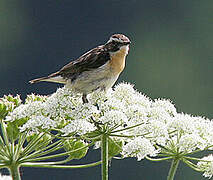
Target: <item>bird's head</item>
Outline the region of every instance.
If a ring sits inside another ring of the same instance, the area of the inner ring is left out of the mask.
[[[108,47],[111,52],[115,52],[121,50],[121,49],[125,49],[126,50],[126,54],[128,54],[129,49],[129,45],[131,42],[129,39],[129,38],[122,34],[113,34],[110,38],[105,45],[106,46]]]

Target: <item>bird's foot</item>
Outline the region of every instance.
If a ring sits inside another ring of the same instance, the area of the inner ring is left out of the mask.
[[[84,103],[89,103],[88,98],[87,100],[87,95],[85,94],[83,94],[82,99],[83,103],[86,104]]]

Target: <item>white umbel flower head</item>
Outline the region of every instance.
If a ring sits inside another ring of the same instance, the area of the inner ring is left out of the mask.
[[[77,120],[77,119],[70,122],[70,123],[63,128],[61,130],[62,133],[64,133],[64,135],[75,134],[82,135],[95,130],[96,128],[93,124],[89,122],[85,119]]]
[[[210,179],[212,177],[213,173],[213,155],[211,154],[207,156],[202,158],[200,162],[197,163],[197,167],[202,171],[204,172],[203,175],[204,177],[208,177]]]
[[[127,119],[128,120],[126,116],[123,112],[116,110],[111,110],[105,113],[104,114],[101,118],[100,116],[100,119],[99,119],[101,123],[106,124],[108,124],[109,128],[119,125],[123,126],[123,125],[127,123]]]
[[[125,146],[124,144],[123,150],[121,154],[125,157],[137,157],[138,161],[142,160],[143,159],[147,156],[158,156],[156,155],[160,152],[157,150],[156,150],[152,144],[148,139],[140,137],[138,137],[128,142]]]
[[[33,131],[37,131],[35,130],[39,127],[43,129],[50,129],[55,128],[57,124],[55,124],[57,123],[48,117],[42,116],[43,115],[38,116],[34,116],[36,115],[32,116],[22,127],[20,127],[21,132],[27,130],[27,129],[31,129]]]
[[[149,107],[150,105],[151,100],[147,97],[144,95],[140,93],[135,90],[134,91],[133,85],[132,85],[128,83],[122,83],[118,85],[114,88],[113,96],[118,99],[119,99],[124,102],[128,105],[135,104],[139,104],[146,107]]]
[[[111,89],[106,92],[98,90],[88,95],[89,103],[82,104],[82,94],[77,93],[65,87],[59,88],[56,92],[49,96],[45,96],[29,95],[24,104],[14,106],[14,110],[7,115],[6,120],[13,122],[24,118],[24,122],[20,128],[21,131],[30,130],[35,132],[39,129],[52,130],[57,130],[64,135],[68,136],[77,135],[84,135],[88,133],[93,134],[93,131],[107,131],[108,135],[113,135],[113,138],[123,143],[123,149],[121,154],[125,157],[136,157],[140,160],[147,156],[155,156],[161,151],[155,147],[164,147],[172,152],[190,153],[196,150],[213,149],[213,122],[205,118],[199,117],[194,117],[190,115],[182,113],[177,113],[176,109],[170,100],[158,99],[152,100],[134,89],[133,86],[127,83],[122,83]],[[99,147],[100,142],[96,142],[96,147]]]
[[[178,147],[180,152],[185,152],[189,153],[195,151],[193,150],[198,149],[203,150],[206,146],[206,141],[203,139],[198,135],[194,133],[195,134],[186,134],[181,136],[178,143],[177,142],[177,147]]]
[[[158,107],[162,108],[170,114],[172,115],[176,115],[177,114],[176,109],[174,105],[175,104],[172,104],[170,100],[162,99],[155,99],[154,104],[153,102],[152,107]]]
[[[181,113],[177,113],[167,124],[169,132],[173,132],[168,140],[167,148],[173,148],[175,147],[180,152],[186,153],[190,153],[194,151],[195,150],[201,150],[201,151],[207,148],[210,150],[212,149],[213,139],[213,133],[212,135],[213,129],[213,124],[210,120],[200,117],[194,117],[188,114]]]
[[[34,115],[38,116],[42,114],[42,112],[41,112],[43,108],[43,103],[39,101],[34,101],[34,102],[27,104],[23,104],[14,109],[15,110],[8,114],[10,115],[6,117],[6,121],[13,121],[17,119],[25,118],[29,117],[33,115],[36,116]]]

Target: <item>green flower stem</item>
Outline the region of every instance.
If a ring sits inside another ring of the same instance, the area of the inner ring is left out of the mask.
[[[19,171],[19,165],[15,164],[11,164],[13,165],[9,166],[10,173],[12,177],[13,180],[21,180],[20,174]]]
[[[29,154],[31,152],[35,150],[35,148],[41,139],[42,139],[45,134],[43,133],[44,134],[39,134],[34,136],[32,140],[31,139],[25,148],[23,152],[23,154]]]
[[[83,136],[79,139],[84,139],[92,141],[94,140],[98,140],[101,139],[101,135],[99,135],[92,137]]]
[[[183,159],[184,164],[185,163],[190,167],[196,171],[202,172],[202,170],[198,168],[197,167],[196,165],[189,161],[185,159]]]
[[[170,168],[169,173],[167,177],[167,180],[174,180],[174,177],[178,167],[179,163],[180,160],[177,158],[176,158],[172,160],[172,163]]]
[[[25,156],[20,160],[23,162],[28,161],[30,159],[34,159],[34,158],[46,155],[52,152],[54,152],[62,148],[63,146],[62,147],[63,143],[61,142],[56,142],[42,149],[38,150],[31,154],[27,156]]]
[[[3,162],[8,160],[8,158],[9,157],[5,156],[0,155],[0,161]]]
[[[60,157],[68,155],[71,153],[73,153],[84,149],[85,148],[86,148],[94,144],[95,143],[92,143],[88,145],[74,150],[68,151],[66,152],[53,155],[46,156],[37,158],[29,159],[26,160],[29,161],[36,161],[47,160],[48,159]]]
[[[12,139],[11,146],[11,151],[10,149],[12,157],[15,158],[14,153],[15,155],[15,145],[13,140]]]
[[[4,144],[5,146],[4,141],[0,135],[0,147],[3,148],[4,148]]]
[[[0,150],[0,157],[1,161],[2,159],[6,159],[7,160],[9,155],[7,153],[6,149],[1,147],[0,148],[3,148],[1,149]]]
[[[160,147],[162,150],[161,154],[166,154],[170,156],[176,153],[171,149],[169,149],[161,145],[158,144],[153,146],[158,147]]]
[[[91,163],[82,165],[53,165],[51,164],[56,162],[39,163],[23,163],[22,166],[25,167],[35,167],[50,168],[71,168],[69,169],[84,168],[93,167],[101,164],[102,161],[98,161],[98,162]]]
[[[112,133],[121,132],[127,130],[137,127],[143,124],[144,124],[144,122],[130,127],[125,128],[118,130],[110,132]]]
[[[40,164],[49,165],[55,165],[64,164],[70,161],[71,159],[70,158],[66,158],[65,160],[50,162],[37,162],[39,163],[35,162],[31,162],[25,161],[27,162],[22,162],[22,164],[25,163],[27,164],[28,163]]]
[[[185,159],[197,161],[207,162],[211,162],[208,160],[204,160],[199,158],[191,157],[184,156]]]
[[[158,158],[155,159],[155,158],[146,157],[147,160],[154,161],[159,162],[157,161],[162,161],[172,159],[172,157]]]
[[[210,146],[208,146],[202,150],[201,149],[195,150],[189,153],[185,153],[184,155],[191,155],[196,153],[205,151],[206,150],[210,150],[208,149],[213,147],[213,145]]]
[[[0,164],[0,168],[6,168],[8,167],[4,164]]]
[[[2,134],[4,140],[4,144],[5,142],[7,149],[8,147],[8,151],[9,151],[10,143],[9,142],[9,138],[8,138],[6,130],[5,125],[2,119],[1,121],[0,119],[1,123],[0,121]]]
[[[27,135],[27,133],[21,133],[19,136],[18,144],[15,145],[14,159],[18,160],[17,159],[19,158],[22,151],[23,145],[26,139]]]
[[[108,136],[106,134],[102,134],[101,141],[102,145],[101,146],[101,150],[102,166],[102,180],[108,180]]]
[[[120,137],[129,138],[140,137],[144,136],[144,134],[142,135],[129,135],[131,136],[125,135],[120,135],[114,134],[110,134],[110,136]]]

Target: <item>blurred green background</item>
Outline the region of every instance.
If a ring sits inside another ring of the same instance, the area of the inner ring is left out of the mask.
[[[63,65],[76,58],[91,48],[106,42],[112,33],[122,33],[128,36],[132,42],[127,60],[125,71],[120,75],[119,82],[126,81],[134,84],[137,89],[152,98],[169,98],[174,102],[178,110],[192,114],[212,118],[212,112],[213,100],[212,96],[213,86],[212,80],[213,74],[213,0],[202,1],[198,0],[128,0],[94,0],[88,1],[84,0],[65,0],[61,1],[55,0],[20,0],[16,1],[0,0],[0,97],[6,94],[20,94],[24,99],[28,93],[48,94],[52,93],[61,85],[49,83],[42,83],[31,85],[27,82],[31,79],[46,75],[60,69]],[[139,162],[134,159],[113,160],[110,169],[110,179],[153,180],[151,179],[165,180],[169,168],[170,162],[154,163],[144,160]],[[23,179],[43,179],[47,180],[72,179],[100,179],[100,167],[80,170],[62,170],[21,168]],[[181,164],[175,180],[200,180],[204,178],[198,173]],[[99,154],[96,150],[81,160],[74,163],[92,162],[99,159]]]

